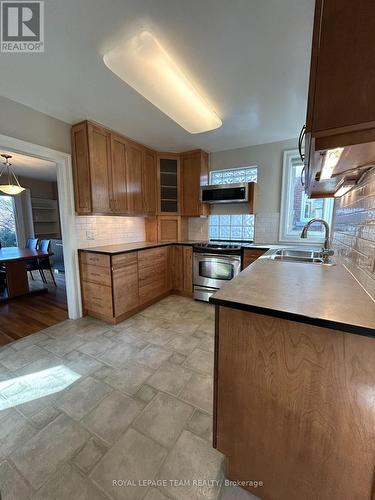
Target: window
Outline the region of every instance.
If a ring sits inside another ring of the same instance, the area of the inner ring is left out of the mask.
[[[10,196],[4,196],[0,195],[0,242],[3,247],[11,247],[17,245],[16,230],[13,198]]]
[[[323,218],[331,225],[332,221],[333,207],[333,199],[309,199],[304,191],[301,181],[301,177],[303,166],[297,151],[286,151],[284,154],[283,177],[280,228],[280,241],[285,241],[300,242],[300,235],[303,228],[307,221],[313,218]],[[310,242],[316,243],[324,241],[324,227],[320,224],[315,224],[310,227],[308,238]]]
[[[237,241],[252,241],[254,238],[254,215],[246,214],[236,214],[232,215],[209,215],[209,238],[214,240],[216,239],[230,241],[230,240]],[[239,183],[257,181],[257,167],[244,167],[240,168],[221,170],[215,170],[210,172],[210,184],[217,185]]]

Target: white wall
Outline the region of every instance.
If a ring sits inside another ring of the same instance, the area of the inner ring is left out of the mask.
[[[258,190],[256,205],[255,241],[261,243],[277,243],[278,237],[281,197],[282,173],[283,151],[297,148],[297,139],[293,139],[283,141],[236,149],[216,152],[210,154],[210,169],[212,170],[233,168],[247,166],[258,166]],[[207,221],[197,219],[189,222],[189,237],[193,239],[204,239],[208,237],[207,232]]]
[[[16,102],[0,96],[0,134],[6,135],[15,138],[50,148],[62,152],[70,153],[71,149],[70,144],[70,124],[61,121]]]

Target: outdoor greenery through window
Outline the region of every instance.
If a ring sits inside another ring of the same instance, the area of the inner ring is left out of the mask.
[[[246,214],[235,214],[231,215],[209,215],[209,238],[230,241],[252,241],[254,238],[254,215]],[[257,182],[257,167],[244,167],[239,168],[220,170],[215,170],[210,172],[210,184],[214,185],[231,184],[250,182]]]
[[[4,196],[0,195],[0,242],[2,247],[11,247],[17,245],[15,220],[13,200],[11,196]]]

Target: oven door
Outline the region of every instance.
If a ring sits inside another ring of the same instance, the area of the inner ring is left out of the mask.
[[[199,285],[214,288],[220,288],[223,284],[232,279],[240,273],[241,259],[239,256],[223,256],[212,254],[205,254],[195,253],[194,256],[194,280],[193,278],[194,285]]]

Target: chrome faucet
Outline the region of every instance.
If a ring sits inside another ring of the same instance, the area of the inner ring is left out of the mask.
[[[307,238],[309,228],[313,223],[318,222],[322,224],[325,228],[325,236],[324,245],[322,251],[322,257],[324,262],[329,262],[329,257],[334,255],[334,251],[330,247],[330,230],[329,225],[324,219],[318,218],[314,218],[309,221],[304,226],[301,234],[301,238]]]

